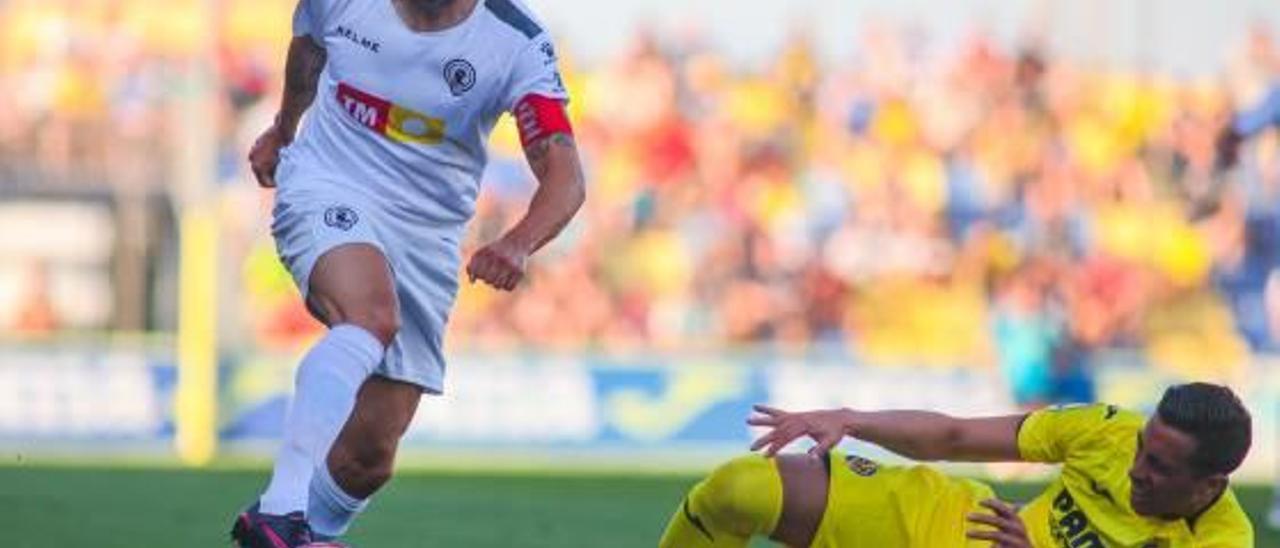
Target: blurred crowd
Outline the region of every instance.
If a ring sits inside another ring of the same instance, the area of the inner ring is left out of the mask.
[[[173,136],[194,119],[189,113],[194,88],[201,83],[202,67],[219,72],[227,97],[207,104],[221,131],[234,131],[236,114],[264,92],[282,63],[292,3],[281,0],[175,0],[159,3],[142,0],[3,0],[0,7],[0,83],[7,92],[6,109],[0,109],[0,177],[28,184],[109,184],[115,186],[165,185],[171,168],[169,160],[179,155]],[[207,13],[209,5],[219,8]]]
[[[1023,403],[1089,397],[1088,363],[1099,352],[1125,348],[1152,366],[1204,377],[1231,377],[1256,353],[1280,350],[1280,144],[1273,130],[1248,145],[1237,168],[1217,169],[1214,140],[1235,111],[1255,101],[1280,74],[1280,48],[1264,28],[1244,37],[1212,79],[1192,80],[1079,64],[1028,41],[1012,49],[976,34],[955,48],[925,53],[916,36],[887,26],[862,28],[855,59],[821,59],[800,33],[764,65],[744,70],[698,39],[640,32],[623,54],[590,67],[577,65],[569,43],[560,48],[576,135],[586,163],[589,200],[577,220],[533,261],[528,281],[512,295],[464,284],[447,339],[452,350],[536,348],[578,352],[697,351],[747,346],[781,352],[822,352],[882,365],[1001,367]],[[9,0],[0,4],[0,85],[21,90],[18,108],[0,109],[0,177],[23,170],[60,176],[90,173],[111,184],[148,184],[165,149],[178,75],[200,48],[214,48],[220,85],[215,107],[227,242],[242,305],[234,320],[257,345],[289,345],[315,333],[265,233],[266,198],[254,188],[240,159],[277,104],[290,2],[225,0],[213,46],[190,43],[200,22],[156,14],[148,2],[116,0]],[[535,185],[509,122],[498,129],[468,250],[498,236],[522,214]]]

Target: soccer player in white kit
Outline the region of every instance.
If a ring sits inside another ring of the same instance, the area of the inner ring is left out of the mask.
[[[398,442],[414,415],[422,393],[442,394],[445,364],[440,344],[456,292],[464,226],[472,215],[486,156],[485,142],[501,112],[514,114],[527,159],[539,183],[525,216],[502,237],[475,252],[465,269],[469,278],[509,292],[521,281],[528,256],[560,233],[585,200],[583,175],[564,106],[567,99],[550,39],[520,0],[300,0],[296,9],[280,113],[252,148],[249,161],[261,186],[277,188],[272,228],[280,258],[289,268],[312,313],[330,329],[305,355],[297,371],[294,396],[285,420],[284,440],[265,493],[236,519],[231,535],[240,546],[278,548],[321,544],[343,534],[370,496],[389,479]],[[310,112],[298,131],[303,112]]]

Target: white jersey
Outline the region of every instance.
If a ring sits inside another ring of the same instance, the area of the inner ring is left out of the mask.
[[[437,32],[415,32],[404,24],[391,0],[300,0],[294,19],[294,35],[309,35],[327,50],[327,64],[319,80],[316,98],[294,143],[282,152],[282,164],[308,175],[294,180],[316,179],[353,188],[400,218],[459,231],[472,216],[486,157],[486,141],[498,117],[528,93],[567,101],[550,38],[519,0],[479,0],[474,10],[459,24]]]

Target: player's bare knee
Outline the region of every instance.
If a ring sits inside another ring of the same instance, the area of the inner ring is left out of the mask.
[[[777,524],[769,537],[788,546],[809,546],[825,513],[830,475],[828,455],[819,460],[803,455],[780,455],[775,460],[782,484],[782,497],[783,503]]]
[[[388,346],[394,340],[400,329],[401,323],[399,314],[394,303],[386,304],[379,303],[375,305],[366,307],[358,312],[350,315],[346,319],[345,323],[357,325],[373,334],[384,346]]]
[[[385,346],[389,346],[400,330],[401,322],[395,297],[379,298],[367,298],[354,303],[346,302],[318,293],[308,298],[308,306],[318,318],[330,327],[341,325],[355,325],[369,332]]]

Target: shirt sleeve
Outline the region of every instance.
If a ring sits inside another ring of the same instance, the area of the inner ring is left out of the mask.
[[[523,96],[535,94],[568,102],[568,95],[558,68],[558,57],[548,35],[544,32],[535,37],[518,55],[513,62],[508,86],[503,97],[502,109],[510,113]]]
[[[1047,408],[1035,411],[1029,414],[1022,424],[1018,434],[1018,446],[1020,455],[1027,461],[1049,463],[1062,463],[1092,434],[1104,429],[1109,422],[1121,420],[1118,416],[1122,413],[1116,406],[1103,404]]]
[[[316,42],[320,43],[324,26],[320,10],[320,0],[297,0],[292,20],[292,28],[294,37],[309,36]]]

